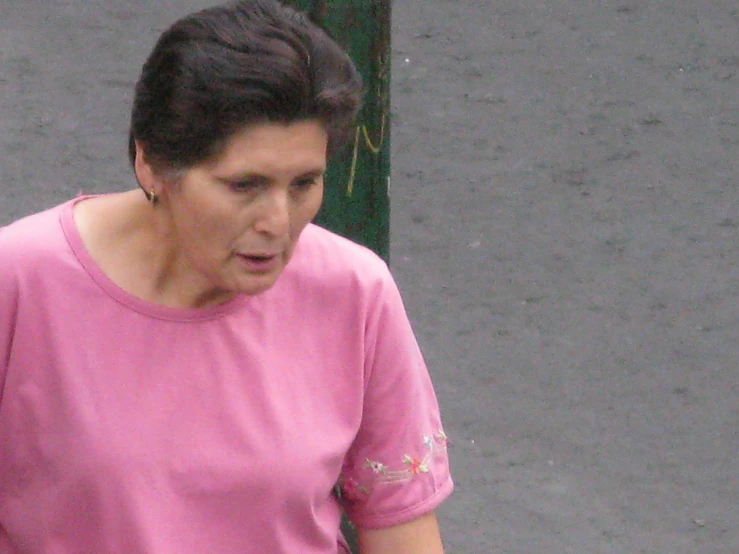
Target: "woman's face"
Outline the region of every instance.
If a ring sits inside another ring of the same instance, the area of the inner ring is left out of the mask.
[[[199,297],[213,302],[238,293],[253,295],[266,291],[274,284],[291,257],[301,232],[317,213],[322,201],[328,136],[320,121],[304,121],[287,124],[267,123],[251,126],[233,136],[216,159],[190,169],[174,184],[166,185],[162,191],[164,204],[169,210],[174,244],[183,269],[192,273],[187,278],[202,284],[203,290]]]

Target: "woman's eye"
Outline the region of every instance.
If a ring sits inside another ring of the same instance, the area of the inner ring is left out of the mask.
[[[239,192],[243,192],[252,190],[258,186],[258,184],[254,182],[250,181],[240,181],[238,182],[234,182],[230,185],[232,189]]]
[[[316,185],[318,179],[312,178],[309,179],[305,179],[301,180],[295,182],[293,186],[298,189],[306,189],[310,188],[315,185]]]

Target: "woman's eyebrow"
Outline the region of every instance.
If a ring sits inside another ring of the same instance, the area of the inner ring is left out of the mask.
[[[296,177],[298,179],[313,178],[322,177],[326,172],[326,168],[324,167],[323,167],[308,171]]]
[[[220,181],[225,182],[242,182],[247,181],[252,182],[258,184],[267,184],[273,181],[272,179],[264,175],[259,174],[255,173],[240,173],[238,174],[219,176],[215,177]]]
[[[220,176],[216,176],[217,179],[222,182],[241,182],[248,181],[257,184],[269,184],[275,181],[272,177],[254,172],[246,172],[237,174]],[[326,172],[326,167],[322,166],[297,175],[293,180],[300,180],[308,178],[315,178],[322,177]]]

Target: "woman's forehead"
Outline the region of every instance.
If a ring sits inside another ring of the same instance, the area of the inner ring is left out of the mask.
[[[278,173],[289,171],[320,173],[325,172],[328,135],[323,124],[317,121],[310,120],[291,123],[262,123],[244,128],[230,137],[219,155],[206,166],[211,171],[217,173],[263,174]]]

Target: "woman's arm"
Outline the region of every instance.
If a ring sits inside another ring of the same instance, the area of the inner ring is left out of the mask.
[[[436,515],[432,512],[408,523],[383,529],[357,529],[360,549],[360,554],[443,554],[443,548]]]

